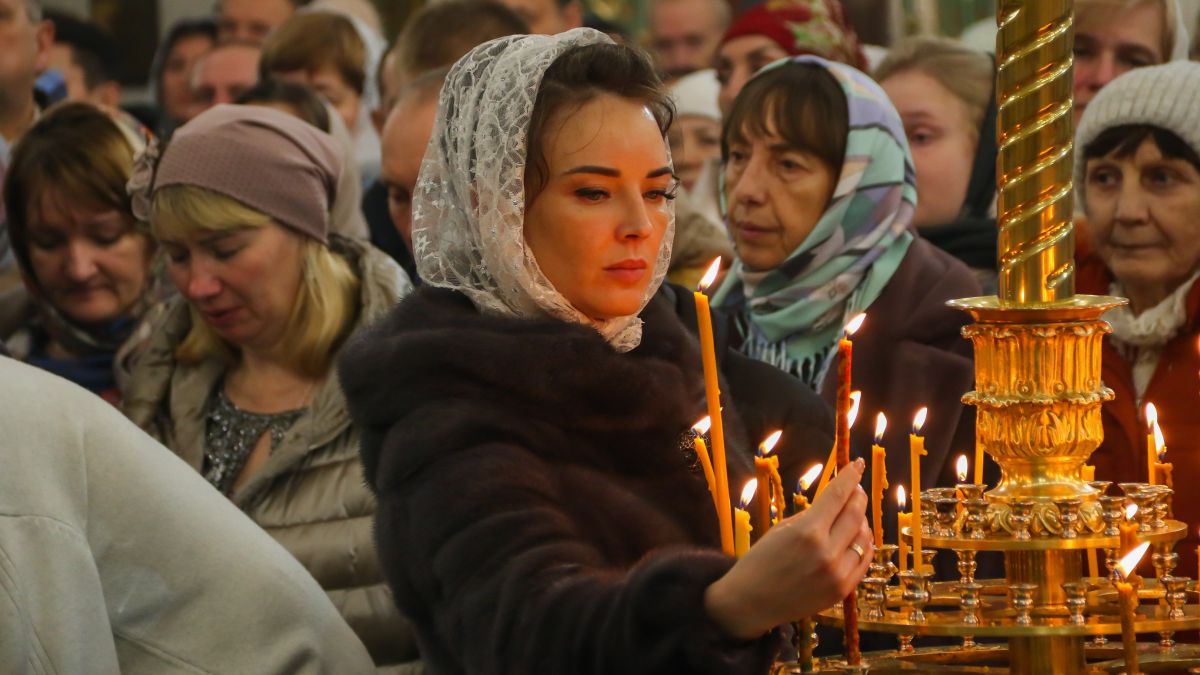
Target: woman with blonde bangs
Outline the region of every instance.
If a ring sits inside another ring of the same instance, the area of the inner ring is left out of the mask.
[[[166,272],[180,295],[157,308],[148,342],[138,352],[123,405],[129,417],[179,455],[291,552],[317,579],[380,666],[395,666],[418,658],[407,625],[393,607],[370,540],[375,503],[362,478],[359,429],[351,423],[340,387],[331,375],[334,359],[349,334],[396,303],[412,286],[396,263],[367,245],[330,233],[330,212],[342,167],[335,139],[286,112],[254,106],[216,106],[180,128],[157,162],[153,152],[141,158],[130,186],[137,214],[147,220],[166,257]]]

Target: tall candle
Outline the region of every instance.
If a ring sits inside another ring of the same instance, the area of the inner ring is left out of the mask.
[[[872,475],[871,491],[872,517],[874,542],[877,549],[883,545],[883,495],[888,487],[886,463],[886,452],[883,446],[883,437],[887,424],[886,416],[881,411],[877,416],[874,440],[874,444],[871,449],[872,455],[871,471]]]
[[[1136,612],[1138,601],[1135,585],[1136,578],[1133,573],[1149,546],[1149,541],[1142,544],[1125,556],[1117,566],[1117,570],[1121,578],[1116,584],[1119,595],[1124,657],[1127,675],[1135,675],[1140,672],[1139,668],[1135,628]]]
[[[814,498],[819,496],[827,486],[834,474],[837,467],[837,461],[838,443],[836,437],[827,460],[824,465],[824,469],[817,487]],[[854,426],[860,409],[861,399],[861,391],[852,391],[850,395],[851,402],[850,412],[848,416],[848,426],[851,430]]]
[[[922,505],[921,494],[921,465],[920,458],[928,454],[925,448],[924,438],[920,435],[927,418],[928,408],[922,407],[915,416],[910,437],[910,457],[912,496],[913,506],[911,515],[910,526],[912,533],[913,569],[919,572],[924,570],[921,558],[922,547],[921,518]]]
[[[729,555],[735,555],[733,524],[730,512],[731,507],[725,449],[719,385],[714,336],[709,301],[704,292],[713,283],[720,268],[721,258],[717,257],[713,262],[702,279],[694,297],[696,307],[708,412],[711,422],[712,458],[717,490],[718,511],[722,549]]]
[[[906,505],[906,496],[903,484],[899,484],[896,491],[898,507],[897,516],[897,536],[899,548],[899,563],[900,571],[907,571],[908,567],[908,546],[903,536],[903,529],[911,525],[911,515],[904,512]]]
[[[757,483],[762,488],[758,490],[757,502],[759,537],[763,537],[772,525],[771,511],[776,499],[776,495],[781,492],[781,486],[778,478],[778,456],[769,456],[778,442],[782,432],[777,431],[772,434],[759,445],[755,460]]]
[[[692,429],[694,436],[694,447],[705,477],[707,485],[718,513],[720,513],[717,497],[716,481],[710,457],[703,436],[711,426],[711,421],[709,417],[705,417],[694,425]]]
[[[1164,436],[1156,419],[1152,426],[1151,435],[1153,442],[1152,448],[1154,452],[1155,460],[1153,465],[1156,481],[1158,483],[1173,489],[1173,464],[1165,462],[1167,449]]]
[[[836,439],[838,448],[837,465],[839,470],[850,463],[850,428],[852,349],[850,338],[861,326],[865,319],[865,314],[859,314],[847,324],[843,338],[839,341],[838,386],[837,397]],[[843,620],[847,662],[853,666],[859,665],[861,661],[857,623],[857,591],[853,588],[843,601]]]
[[[757,479],[752,479],[744,486],[738,508],[734,512],[734,555],[740,559],[746,554],[750,546],[750,536],[752,527],[748,510],[750,502],[753,501],[757,485]]]
[[[1146,446],[1147,458],[1148,483],[1152,485],[1156,484],[1156,476],[1155,465],[1157,461],[1157,455],[1155,451],[1155,442],[1153,430],[1157,424],[1158,417],[1156,408],[1153,403],[1147,403],[1145,407],[1145,415],[1147,426],[1147,442]]]

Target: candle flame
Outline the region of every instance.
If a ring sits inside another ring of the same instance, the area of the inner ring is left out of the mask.
[[[708,269],[700,281],[697,288],[701,292],[706,291],[712,284],[715,280],[720,270],[722,258],[719,256],[713,260]]]
[[[692,430],[696,435],[703,435],[707,434],[711,427],[711,417],[706,416],[693,425]]]
[[[1144,542],[1135,548],[1129,553],[1122,558],[1117,567],[1122,577],[1127,579],[1134,571],[1146,552],[1150,544],[1149,542]]]
[[[823,464],[817,463],[802,475],[799,481],[800,492],[806,491],[821,475],[823,468]]]
[[[899,484],[896,491],[898,507],[898,511],[903,512],[907,505],[907,501],[906,492],[903,484]]]
[[[847,338],[855,334],[862,326],[866,319],[866,313],[860,313],[851,319],[844,327],[844,333]]]
[[[960,482],[964,482],[966,480],[968,473],[968,461],[965,454],[960,454],[956,462],[956,472],[957,478]]]
[[[880,412],[877,416],[876,421],[874,441],[875,445],[882,445],[883,441],[883,437],[887,426],[887,420],[884,413]]]
[[[1155,406],[1152,402],[1148,402],[1145,407],[1145,417],[1147,428],[1152,430],[1157,423],[1158,417],[1157,410]]]
[[[1155,421],[1152,426],[1152,433],[1154,441],[1156,454],[1160,463],[1165,461],[1166,444],[1164,436],[1158,423]]]
[[[765,457],[773,451],[782,435],[782,430],[777,430],[767,437],[758,447],[758,453],[760,457]]]
[[[862,392],[860,391],[853,391],[850,393],[851,407],[847,415],[848,423],[847,421],[848,427],[852,428],[855,424],[859,412]]]
[[[757,488],[757,479],[750,479],[745,485],[741,494],[740,505],[742,509],[746,509],[753,499]]]
[[[1125,509],[1125,517],[1126,521],[1132,520],[1136,515],[1138,511],[1138,506],[1135,504],[1128,504]]]
[[[915,415],[912,428],[913,435],[920,435],[927,420],[928,412],[928,407],[922,407]]]

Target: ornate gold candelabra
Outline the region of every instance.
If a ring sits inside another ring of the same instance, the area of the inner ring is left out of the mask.
[[[1101,345],[1109,326],[1099,317],[1124,299],[1074,295],[1072,86],[1073,0],[1000,0],[997,46],[999,268],[999,296],[958,300],[950,304],[971,314],[975,322],[963,330],[975,349],[976,389],[962,399],[977,408],[977,442],[1000,466],[1002,478],[989,492],[975,484],[929,490],[922,495],[933,515],[920,524],[927,553],[953,551],[961,578],[931,583],[928,574],[906,573],[893,585],[892,548],[881,552],[860,595],[860,630],[900,634],[897,652],[867,654],[866,665],[873,672],[903,671],[1048,673],[1117,672],[1126,669],[1119,640],[1108,644],[1104,636],[1121,634],[1120,605],[1109,576],[1121,551],[1119,531],[1126,502],[1139,506],[1138,539],[1153,543],[1155,575],[1142,583],[1136,631],[1159,634],[1159,643],[1140,646],[1142,665],[1200,666],[1200,651],[1174,643],[1174,631],[1200,627],[1200,606],[1187,603],[1190,580],[1174,575],[1173,543],[1184,537],[1185,525],[1162,517],[1169,491],[1140,484],[1121,484],[1124,497],[1108,496],[1109,483],[1082,481],[1081,468],[1102,440],[1101,405],[1114,396],[1101,382]],[[1005,579],[975,579],[977,552],[1000,551],[1005,559]],[[961,646],[913,649],[913,636],[960,636]],[[1085,577],[1082,560],[1087,549],[1101,550],[1105,568]],[[820,614],[822,623],[841,625],[839,608]],[[976,638],[1006,638],[1006,643],[977,645]],[[816,669],[838,671],[846,668],[830,660]],[[783,665],[782,672],[799,672],[799,664]],[[911,526],[900,535],[911,540]]]

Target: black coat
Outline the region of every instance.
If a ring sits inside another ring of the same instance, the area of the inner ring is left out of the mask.
[[[352,413],[362,428],[365,475],[379,498],[376,535],[380,555],[398,605],[415,624],[426,665],[435,673],[765,673],[780,645],[778,630],[749,643],[732,640],[705,616],[703,591],[734,563],[720,551],[715,512],[703,478],[684,440],[689,425],[704,414],[704,392],[697,344],[674,314],[680,295],[664,289],[646,309],[642,345],[627,354],[616,353],[592,328],[553,320],[525,320],[481,315],[464,296],[430,287],[418,289],[384,320],[345,347],[339,370]],[[736,356],[731,359],[750,368],[726,383],[733,397],[744,391],[792,404],[785,433],[828,449],[832,418],[816,396],[784,374]],[[735,491],[753,474],[748,439],[762,431],[743,427],[732,401],[725,402],[732,486]],[[786,472],[797,470],[791,455],[782,457]]]

